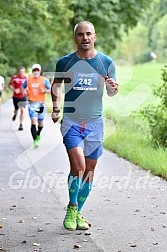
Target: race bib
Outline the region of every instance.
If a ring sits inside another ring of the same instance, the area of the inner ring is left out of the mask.
[[[73,89],[76,90],[97,90],[98,82],[98,73],[89,73],[91,74],[83,73],[78,73],[74,72],[73,85]]]
[[[31,86],[32,84],[32,88],[38,88],[40,84],[38,83],[32,83]]]
[[[31,85],[32,87],[33,95],[36,96],[39,94],[39,89],[38,89],[40,84],[38,83],[32,83]]]

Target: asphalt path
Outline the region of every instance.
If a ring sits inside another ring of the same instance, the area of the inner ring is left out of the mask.
[[[30,122],[27,111],[25,119],[23,131],[18,131],[19,121],[12,121],[13,110],[12,101],[10,100],[1,106],[0,127],[0,251],[21,252],[45,251],[46,252],[64,252],[68,251],[93,252],[97,251],[112,252],[152,252],[167,252],[167,182],[160,178],[152,175],[127,161],[104,149],[103,155],[99,160],[96,171],[93,189],[84,207],[83,214],[92,224],[91,228],[87,231],[69,231],[65,230],[62,224],[68,200],[67,185],[66,181],[69,170],[69,164],[65,149],[62,143],[59,124],[53,124],[49,114],[46,114],[41,143],[39,149],[34,149],[32,143],[32,138],[30,132]]]

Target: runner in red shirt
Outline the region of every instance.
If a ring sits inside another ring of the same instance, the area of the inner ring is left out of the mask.
[[[28,78],[25,75],[25,69],[24,67],[20,67],[18,70],[18,74],[13,76],[12,77],[8,85],[11,90],[12,88],[13,92],[13,98],[14,110],[14,114],[12,119],[14,122],[18,113],[19,107],[20,109],[20,125],[18,129],[19,130],[23,130],[23,125],[22,125],[24,118],[24,112],[26,104],[26,96],[23,94],[22,89],[22,83]]]

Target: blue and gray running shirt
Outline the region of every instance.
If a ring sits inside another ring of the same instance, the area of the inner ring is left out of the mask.
[[[102,100],[105,78],[107,76],[116,80],[115,67],[112,59],[101,52],[97,52],[96,56],[91,59],[84,60],[76,56],[76,51],[61,58],[58,62],[56,66],[56,79],[61,82],[64,78],[65,89],[64,106],[64,110],[63,112],[64,116],[78,121],[95,119],[102,116]]]

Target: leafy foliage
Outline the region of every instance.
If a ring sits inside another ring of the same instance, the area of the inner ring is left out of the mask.
[[[110,53],[112,49],[116,47],[117,40],[121,38],[121,26],[127,32],[130,27],[134,27],[136,25],[139,18],[142,14],[144,9],[149,5],[150,1],[144,0],[140,0],[136,1],[132,0],[123,1],[115,0],[98,0],[94,1],[82,0],[74,0],[70,7],[70,8],[75,14],[73,18],[72,17],[71,22],[72,28],[78,22],[82,20],[88,20],[92,22],[95,26],[97,35],[97,46],[102,47],[105,52]]]
[[[123,31],[121,33],[121,40],[119,43],[117,40],[117,45],[116,49],[112,53],[113,56],[114,54],[114,58],[123,58],[127,59],[131,63],[141,63],[148,62],[154,59],[152,52],[157,56],[156,61],[159,62],[166,63],[167,53],[166,40],[167,42],[167,31],[166,27],[167,19],[166,8],[167,4],[167,0],[153,0],[147,9],[143,12],[141,17],[139,18],[137,26],[133,28],[129,29],[128,34]]]
[[[167,66],[162,70],[162,74],[163,84],[159,88],[154,91],[154,94],[158,97],[160,97],[160,103],[156,106],[151,106],[151,105],[147,107],[141,111],[141,115],[148,120],[151,131],[153,145],[157,147],[160,146],[166,148],[167,148]]]
[[[166,27],[167,21],[167,14],[166,14],[155,24],[152,30],[151,38],[152,42],[152,47],[155,52],[156,50],[156,52],[158,56],[158,61],[163,62],[163,61],[166,62],[167,54],[167,31]]]
[[[57,44],[60,43],[60,38],[66,38],[66,31],[62,29],[62,24],[66,26],[66,29],[69,29],[69,19],[72,15],[72,13],[68,7],[68,1],[62,0],[53,1],[21,0],[23,1],[15,0],[4,0],[1,1],[0,18],[0,24],[1,28],[0,33],[0,53],[3,57],[0,58],[0,64],[6,64],[7,71],[4,72],[3,67],[0,67],[1,74],[9,73],[10,69],[10,66],[17,67],[21,65],[27,67],[31,65],[35,62],[39,62],[40,64],[44,65],[48,62],[50,58],[57,54]],[[58,47],[60,54],[61,52],[60,47]]]
[[[1,0],[0,17],[0,73],[4,75],[8,74],[12,74],[16,67],[23,65],[27,68],[35,62],[41,63],[44,68],[52,66],[57,58],[67,53],[71,52],[74,48],[74,44],[72,39],[73,33],[73,28],[76,22],[86,19],[94,23],[97,34],[97,47],[102,48],[105,53],[110,52],[116,45],[116,40],[122,36],[120,32],[122,28],[127,31],[129,28],[135,26],[144,9],[148,6],[151,0],[129,0],[125,1],[113,0],[57,0],[49,1],[27,0]]]

